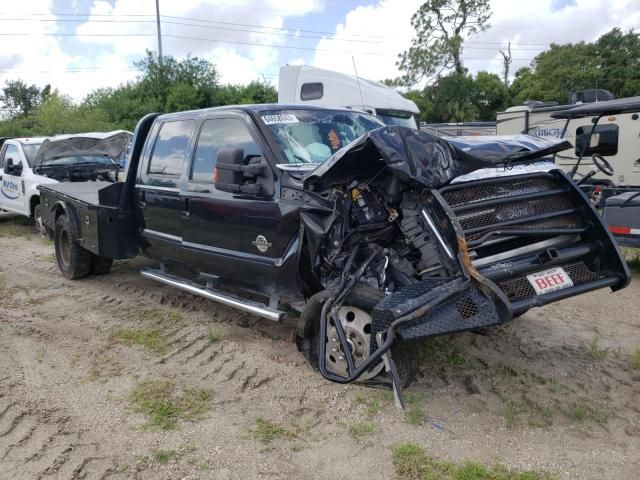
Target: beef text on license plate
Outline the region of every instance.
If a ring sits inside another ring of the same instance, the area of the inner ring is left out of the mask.
[[[573,286],[573,282],[567,273],[560,267],[550,269],[528,275],[527,274],[527,279],[538,295],[549,293],[563,289],[568,288]]]

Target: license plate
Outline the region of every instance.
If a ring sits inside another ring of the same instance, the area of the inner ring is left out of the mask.
[[[558,267],[527,275],[527,279],[538,295],[549,293],[568,288],[573,286],[573,282],[566,272],[561,267]]]

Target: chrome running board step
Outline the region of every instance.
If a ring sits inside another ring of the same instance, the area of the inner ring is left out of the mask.
[[[286,313],[269,307],[260,303],[234,297],[220,291],[204,287],[195,283],[180,277],[172,275],[160,270],[145,268],[140,271],[142,276],[159,282],[205,298],[224,305],[274,321],[280,321]]]

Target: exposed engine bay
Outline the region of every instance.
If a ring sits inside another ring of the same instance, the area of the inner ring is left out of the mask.
[[[604,286],[621,289],[628,281],[628,271],[596,213],[574,184],[550,162],[540,163],[540,159],[566,147],[565,142],[549,142],[525,137],[501,142],[463,139],[449,142],[412,130],[388,128],[374,131],[357,146],[330,159],[305,178],[305,188],[331,212],[301,214],[315,274],[325,292],[320,313],[319,338],[317,365],[324,377],[340,383],[373,378],[385,369],[393,381],[399,403],[401,380],[390,350],[394,342],[498,325],[533,307]],[[371,311],[348,299],[356,290],[367,292],[372,301]]]

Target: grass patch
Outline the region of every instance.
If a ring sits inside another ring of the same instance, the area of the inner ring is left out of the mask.
[[[451,462],[441,461],[436,460],[426,455],[421,447],[411,442],[395,446],[392,455],[393,463],[397,476],[403,480],[553,480],[557,477],[547,472],[526,471],[520,472],[508,469],[505,465],[498,464],[488,467],[478,463],[469,461],[461,465],[457,465]]]
[[[209,329],[208,334],[208,339],[211,344],[219,342],[223,337],[223,330],[218,326],[214,326]]]
[[[211,403],[212,391],[207,389],[186,388],[178,394],[173,383],[169,381],[159,380],[149,380],[137,384],[132,391],[130,399],[134,411],[144,414],[147,418],[146,426],[166,430],[174,428],[179,420],[193,420],[199,418],[212,408]]]
[[[435,369],[442,370],[448,367],[466,367],[470,366],[470,362],[463,346],[458,343],[456,338],[449,336],[429,338],[423,343],[421,351],[421,363]]]
[[[411,406],[405,410],[404,415],[404,421],[409,424],[416,425],[420,425],[424,424],[426,417],[426,413],[420,407],[416,406]]]
[[[153,455],[153,460],[160,464],[166,464],[172,461],[177,460],[183,457],[185,453],[174,450],[157,450]]]
[[[630,269],[636,272],[640,273],[640,249],[636,248],[626,247],[621,247],[624,256]]]
[[[368,416],[373,416],[379,413],[382,407],[380,399],[376,398],[368,398],[358,394],[355,398],[355,404],[363,406]]]
[[[6,285],[6,281],[4,272],[0,271],[0,291],[5,289]]]
[[[291,439],[296,437],[295,433],[289,430],[279,423],[260,417],[255,418],[255,428],[251,431],[252,435],[266,445],[268,445],[275,440],[280,439]]]
[[[572,421],[576,423],[582,424],[590,422],[601,424],[605,424],[608,419],[607,413],[586,401],[579,401],[570,403],[564,411],[565,415]]]
[[[35,228],[31,223],[30,219],[20,216],[5,219],[4,220],[0,219],[0,237],[17,237],[30,236],[35,234]]]
[[[166,352],[168,347],[168,343],[166,338],[160,329],[155,327],[146,327],[144,328],[120,328],[111,332],[110,339],[129,346],[138,345],[148,350],[157,354],[162,354]]]
[[[357,441],[361,441],[365,438],[372,435],[376,432],[376,426],[371,422],[360,422],[349,426],[348,430],[352,438]]]
[[[609,348],[601,348],[599,344],[600,339],[596,336],[594,336],[589,343],[584,346],[587,357],[594,361],[603,360],[608,356],[609,352]]]
[[[631,357],[631,367],[637,370],[640,370],[640,347],[637,347]]]
[[[508,400],[505,404],[503,413],[505,420],[506,426],[509,428],[514,428],[518,422],[519,416],[525,412],[524,404],[522,402],[515,400]]]

